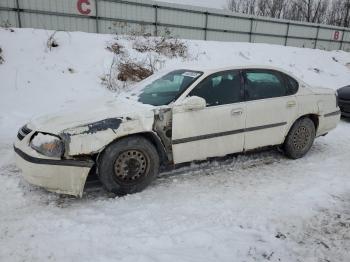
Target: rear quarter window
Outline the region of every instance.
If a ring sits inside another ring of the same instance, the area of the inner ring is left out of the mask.
[[[299,88],[299,84],[298,81],[291,77],[287,75],[285,75],[286,80],[288,89],[288,92],[287,90],[288,95],[293,95],[297,93]]]

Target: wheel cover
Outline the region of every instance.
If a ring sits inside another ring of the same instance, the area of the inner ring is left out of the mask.
[[[114,164],[114,168],[115,178],[120,181],[124,183],[134,183],[148,175],[149,164],[149,160],[147,156],[142,152],[138,150],[128,150],[121,153],[117,158]]]
[[[296,130],[296,131],[293,136],[293,144],[296,149],[301,150],[305,149],[308,146],[311,139],[311,134],[309,130],[306,127],[302,126]]]

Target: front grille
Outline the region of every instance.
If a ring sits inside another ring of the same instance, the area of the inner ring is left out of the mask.
[[[19,140],[23,140],[25,136],[32,132],[33,131],[26,126],[24,126],[20,129],[19,130],[17,136],[17,137]]]

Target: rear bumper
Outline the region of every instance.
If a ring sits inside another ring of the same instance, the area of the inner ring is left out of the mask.
[[[340,120],[341,114],[341,113],[339,109],[336,111],[324,114],[319,117],[319,124],[316,136],[321,136],[326,134],[332,130],[336,128]]]
[[[19,145],[15,145],[14,150],[16,154],[16,164],[22,171],[24,179],[31,184],[42,187],[49,191],[62,194],[66,194],[80,197],[82,196],[86,180],[90,170],[95,163],[92,161],[65,160],[55,159],[46,159],[36,156],[37,153],[28,146],[24,147],[16,147]]]

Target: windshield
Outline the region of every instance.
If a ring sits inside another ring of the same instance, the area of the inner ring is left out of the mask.
[[[177,70],[168,73],[162,76],[157,78],[143,87],[138,95],[138,101],[142,103],[157,106],[167,105],[176,99],[196,80],[204,73],[202,72],[187,70]]]

